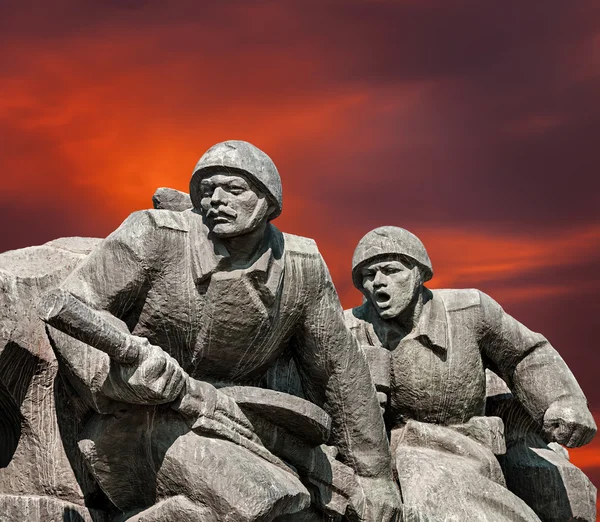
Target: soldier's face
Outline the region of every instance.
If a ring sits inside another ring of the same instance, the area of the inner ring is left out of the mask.
[[[265,223],[272,209],[265,195],[260,191],[244,176],[218,172],[203,179],[200,184],[201,204],[201,210],[208,228],[218,237],[226,238],[247,234],[257,229],[260,225]]]
[[[377,311],[382,319],[394,319],[411,305],[421,284],[421,279],[418,266],[396,259],[374,261],[362,268],[363,293]]]

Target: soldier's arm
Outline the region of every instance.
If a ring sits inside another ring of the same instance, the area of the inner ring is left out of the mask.
[[[547,438],[572,447],[588,443],[595,433],[596,427],[587,406],[586,398],[571,371],[558,353],[542,335],[532,331],[505,312],[498,303],[485,294],[480,292],[480,303],[481,320],[479,324],[480,344],[484,355],[491,363],[492,367],[507,383],[516,397],[536,421],[542,426]]]
[[[102,314],[105,319],[127,332],[127,327],[123,320],[138,303],[148,279],[149,269],[145,262],[146,252],[152,239],[152,224],[146,212],[136,212],[128,217],[121,226],[106,238],[70,275],[61,285],[61,287]],[[113,398],[109,382],[110,360],[105,353],[76,340],[57,330],[50,329],[51,339],[63,372],[81,396],[91,407],[101,412],[109,410]]]
[[[329,413],[332,419],[332,443],[336,445],[344,462],[355,470],[370,505],[371,520],[391,520],[400,505],[399,492],[393,484],[390,453],[383,421],[375,391],[366,361],[357,343],[345,325],[343,311],[326,266],[319,254],[311,260],[310,269],[303,271],[310,275],[307,287],[308,295],[301,324],[300,341],[296,357],[307,395]]]

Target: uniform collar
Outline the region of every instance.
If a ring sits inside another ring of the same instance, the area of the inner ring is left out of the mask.
[[[192,252],[192,271],[195,282],[198,287],[206,286],[210,282],[210,278],[217,272],[236,271],[250,279],[265,302],[270,304],[275,298],[283,275],[284,259],[283,261],[284,245],[283,235],[273,224],[268,224],[263,242],[254,260],[248,268],[231,270],[230,263],[230,254],[225,246],[218,239],[209,237],[209,232],[200,215],[190,211],[191,223],[190,229],[191,237],[190,245]]]
[[[423,307],[418,323],[411,333],[406,336],[407,339],[413,338],[426,341],[426,344],[431,348],[440,350],[446,354],[448,347],[448,326],[445,307],[442,300],[429,290],[424,288],[424,297],[425,301]]]
[[[215,272],[225,270],[230,255],[225,246],[220,242],[209,239],[209,231],[200,214],[190,209],[190,241],[193,276],[196,284],[201,284],[208,280]]]

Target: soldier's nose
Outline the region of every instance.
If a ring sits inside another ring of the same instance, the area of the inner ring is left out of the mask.
[[[224,199],[223,198],[225,194],[225,191],[220,187],[216,187],[211,197],[211,204],[214,204],[213,205],[222,203]]]
[[[382,273],[383,272],[377,271],[373,281],[374,286],[379,287],[384,285],[385,283],[385,278]]]

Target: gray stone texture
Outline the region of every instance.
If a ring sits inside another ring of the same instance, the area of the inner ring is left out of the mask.
[[[86,501],[92,506],[101,500],[102,495],[75,451],[75,436],[80,427],[71,412],[78,406],[70,401],[63,387],[57,385],[57,362],[46,335],[44,325],[37,315],[36,302],[43,293],[59,284],[101,240],[87,238],[64,238],[42,245],[0,254],[0,409],[0,520],[91,520],[92,516],[84,506]],[[93,513],[93,521],[104,520],[100,513]]]
[[[336,309],[335,302],[305,293],[297,295],[298,282],[293,273],[300,268],[313,293],[324,287],[318,278],[324,273],[308,268],[320,258],[310,242],[290,236],[283,237],[274,231],[276,249],[285,241],[286,253],[282,266],[278,252],[266,280],[278,286],[283,269],[287,274],[277,300],[275,291],[265,296],[268,309],[260,297],[249,299],[246,294],[255,290],[250,280],[219,277],[220,272],[214,272],[205,294],[196,292],[196,281],[204,278],[202,273],[181,277],[189,269],[202,269],[210,264],[191,265],[189,257],[173,256],[161,271],[158,265],[148,267],[155,273],[156,283],[149,284],[153,292],[143,293],[146,275],[136,259],[150,259],[156,250],[156,243],[142,244],[132,242],[128,234],[148,235],[164,245],[165,253],[199,251],[211,262],[212,250],[204,252],[199,244],[192,250],[188,242],[201,236],[201,229],[188,234],[192,227],[202,225],[198,215],[191,213],[172,214],[167,211],[146,211],[132,216],[127,224],[105,241],[71,276],[61,287],[99,309],[121,310],[121,319],[127,320],[130,309],[123,310],[123,303],[130,303],[134,310],[136,325],[132,331],[133,335],[149,339],[153,345],[170,347],[171,353],[193,377],[219,384],[259,382],[261,376],[286,348],[284,342],[310,305],[310,313],[317,313],[319,334],[322,324],[335,324],[328,318]],[[168,485],[161,482],[161,469],[139,467],[146,462],[140,458],[126,461],[144,481],[157,474],[158,488],[149,490],[145,499],[140,493],[142,485],[127,488],[132,479],[129,472],[118,473],[115,466],[136,451],[164,451],[157,448],[144,446],[144,440],[164,441],[165,460],[175,451],[173,458],[183,467],[193,469],[201,475],[180,477],[175,491],[179,494],[186,483],[195,490],[198,483],[209,485],[215,491],[209,494],[223,505],[210,505],[220,516],[233,511],[233,503],[236,498],[248,509],[249,499],[236,497],[225,504],[226,493],[231,490],[231,481],[236,480],[236,495],[243,495],[244,480],[248,479],[250,490],[275,484],[282,489],[282,499],[294,498],[304,490],[303,503],[308,501],[308,493],[292,474],[285,480],[281,470],[264,464],[266,475],[259,480],[257,473],[241,473],[245,460],[249,469],[259,468],[254,455],[247,455],[233,445],[210,438],[202,441],[204,466],[191,465],[201,439],[181,420],[176,431],[178,415],[154,406],[131,408],[117,417],[112,416],[123,409],[121,397],[132,401],[137,400],[135,390],[129,390],[125,396],[118,396],[109,377],[109,363],[107,355],[77,341],[68,342],[53,333],[58,355],[67,361],[64,371],[79,392],[100,415],[93,417],[94,429],[86,429],[85,439],[93,442],[95,448],[86,447],[85,454],[94,456],[96,462],[112,462],[110,474],[103,479],[97,478],[113,503],[123,511],[137,509],[136,502],[152,502],[159,489],[165,490]],[[234,455],[232,471],[223,474],[222,486],[214,477],[215,470],[206,465],[209,458],[209,448],[213,448],[215,465],[223,469],[222,454]],[[277,514],[274,503],[279,499],[275,491],[268,495],[247,492],[258,503],[256,516],[267,507]],[[382,465],[370,459],[378,455],[368,452],[364,466],[375,468]],[[359,363],[349,362],[340,354],[337,360],[345,368],[357,368]],[[304,388],[318,397],[314,382],[306,380]],[[357,410],[362,408],[362,397],[351,398],[349,389],[347,402],[355,401]],[[165,478],[175,481],[177,467],[173,464]],[[278,306],[278,315],[267,321],[270,306]],[[188,347],[192,338],[202,343],[192,353]],[[242,358],[247,349],[255,355],[249,361]],[[135,295],[141,297],[140,309],[136,310]],[[128,253],[141,247],[149,253]],[[147,426],[141,421],[152,417],[152,424]],[[187,320],[180,323],[177,319],[182,313]],[[340,335],[345,332],[342,323],[338,323]],[[285,504],[284,508],[294,510],[298,506]],[[241,315],[235,312],[240,305],[245,313]],[[248,346],[248,339],[255,339],[254,346]],[[164,299],[171,295],[168,305]]]
[[[279,172],[265,153],[244,142],[229,141],[211,148],[198,162],[191,181],[191,196],[173,189],[159,188],[153,198],[154,210],[137,211],[106,239],[62,238],[43,245],[0,254],[0,521],[152,522],[165,521],[245,522],[390,521],[524,521],[595,520],[596,490],[555,440],[572,448],[590,441],[596,429],[575,379],[548,341],[506,314],[494,300],[477,290],[427,290],[422,284],[433,276],[432,264],[422,243],[407,231],[385,226],[357,247],[354,260],[353,282],[368,297],[362,306],[343,314],[327,269],[313,240],[282,233],[270,222],[283,210]],[[402,488],[403,506],[392,480],[392,467]],[[386,265],[391,259],[398,264],[396,272]]]
[[[359,347],[345,325],[342,310],[326,266],[312,240],[278,232],[271,222],[282,210],[281,184],[277,170],[266,154],[245,142],[229,141],[212,147],[199,161],[191,181],[191,210],[184,194],[160,189],[152,200],[156,209],[136,212],[71,270],[44,288],[37,310],[47,323],[53,365],[61,370],[54,385],[73,406],[68,414],[72,428],[64,444],[98,496],[107,518],[118,520],[198,520],[241,521],[316,520],[329,515],[334,520],[394,521],[402,509],[398,490],[393,481],[389,446],[369,370]],[[53,515],[39,515],[39,520],[51,520]],[[53,404],[44,411],[53,416]]]
[[[517,401],[504,381],[494,373],[487,369],[487,391],[486,414],[499,417],[504,421],[507,451],[499,455],[499,460],[506,478],[507,487],[526,502],[544,522],[556,522],[573,519],[579,521],[592,522],[596,521],[596,506],[597,490],[588,477],[578,468],[569,461],[569,454],[566,448],[554,442],[547,443],[543,436],[539,425],[535,423],[523,406]]]
[[[189,194],[170,188],[161,187],[157,189],[152,198],[153,207],[156,209],[162,209],[174,211],[184,211],[192,208],[192,203]]]
[[[595,520],[596,491],[585,475],[565,458],[566,450],[556,448],[555,441],[573,448],[588,443],[597,430],[583,394],[563,360],[543,336],[533,332],[504,312],[494,300],[477,290],[429,290],[422,284],[433,276],[433,267],[422,242],[410,232],[396,227],[382,227],[367,234],[357,245],[353,260],[353,282],[366,297],[362,306],[346,311],[346,322],[365,351],[377,389],[389,395],[383,412],[391,440],[391,449],[405,505],[447,521],[514,521]],[[383,362],[382,350],[388,351],[390,362]],[[390,376],[383,374],[389,363]]]

